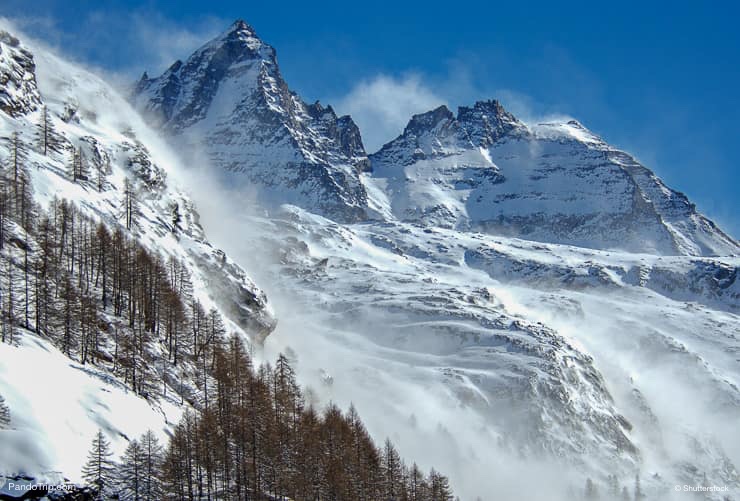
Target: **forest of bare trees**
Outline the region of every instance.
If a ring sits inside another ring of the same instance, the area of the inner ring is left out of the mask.
[[[290,499],[297,500],[384,500],[445,501],[453,497],[446,477],[432,469],[427,475],[414,464],[405,465],[390,440],[380,448],[373,442],[354,407],[345,413],[333,404],[318,410],[298,385],[293,364],[282,354],[273,367],[265,363],[257,367],[240,337],[228,332],[217,309],[206,310],[194,295],[190,274],[182,262],[146,249],[129,232],[138,218],[136,185],[127,179],[118,223],[107,224],[83,212],[74,204],[57,198],[43,208],[34,203],[27,158],[29,147],[16,134],[6,139],[11,154],[0,170],[0,334],[2,342],[14,344],[24,330],[50,340],[72,360],[106,369],[131,390],[148,399],[176,399],[188,408],[165,447],[159,445],[153,433],[131,440],[118,468],[102,432],[96,437],[83,474],[95,496],[137,500],[181,499],[236,500]],[[89,176],[81,149],[60,144],[44,109],[36,146],[40,154],[58,154],[65,149],[70,152],[70,181],[83,184],[86,189],[105,190],[104,170],[95,165],[96,176]]]

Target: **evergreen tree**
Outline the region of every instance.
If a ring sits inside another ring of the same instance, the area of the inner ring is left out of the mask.
[[[144,458],[143,448],[137,440],[131,440],[124,453],[120,467],[118,471],[120,494],[120,498],[126,501],[141,501],[145,499],[142,494],[143,490],[142,485],[145,479]]]
[[[128,178],[124,178],[124,187],[123,200],[122,215],[126,229],[130,230],[134,228],[137,224],[139,213],[139,206],[136,192],[134,186]]]
[[[88,454],[88,459],[82,470],[83,479],[95,490],[97,499],[104,499],[105,493],[113,487],[114,469],[114,464],[111,458],[113,454],[110,450],[110,445],[103,434],[101,430],[99,430],[93,440],[91,449]]]
[[[0,394],[0,430],[8,428],[10,424],[10,411],[7,405],[6,405],[4,397]]]
[[[161,499],[162,495],[162,477],[163,449],[156,436],[151,430],[147,430],[141,438],[139,442],[142,450],[143,464],[143,471],[144,477],[141,490],[142,500],[149,501],[157,501]]]
[[[429,486],[429,495],[430,501],[451,501],[453,497],[447,477],[441,474],[432,468],[430,471],[429,477],[427,482]]]
[[[383,493],[384,499],[398,499],[401,490],[402,480],[402,471],[403,469],[400,457],[390,439],[386,439],[383,449],[382,459],[383,479]]]
[[[645,498],[645,496],[641,488],[641,483],[639,473],[636,473],[635,477],[634,492],[634,499],[635,501],[639,501]]]
[[[595,500],[599,499],[598,488],[594,483],[591,478],[587,478],[584,491],[584,496],[586,500]]]
[[[629,493],[627,486],[624,486],[622,489],[621,497],[621,501],[631,501],[632,499]]]
[[[41,110],[41,116],[40,121],[37,127],[37,135],[39,151],[42,154],[46,156],[53,152],[58,151],[59,145],[61,141],[61,137],[56,130],[48,108],[44,105]]]
[[[4,248],[7,237],[7,233],[11,214],[11,188],[9,180],[7,176],[7,172],[4,166],[0,165],[0,251]]]

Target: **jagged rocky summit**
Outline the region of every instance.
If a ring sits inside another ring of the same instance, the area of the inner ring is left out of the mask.
[[[481,231],[547,242],[571,244],[584,247],[675,255],[737,255],[740,251],[739,244],[700,213],[684,194],[669,188],[651,171],[628,154],[611,146],[575,120],[525,125],[495,101],[480,101],[471,107],[460,107],[456,116],[445,106],[412,117],[402,134],[370,156],[374,178],[382,180],[388,211],[400,219],[444,227]]]
[[[160,127],[187,148],[205,154],[205,161],[230,173],[230,182],[254,187],[261,202],[269,206],[291,203],[343,222],[359,221],[367,218],[367,195],[359,174],[368,169],[369,163],[358,128],[349,116],[338,117],[331,106],[323,107],[320,103],[307,104],[287,86],[278,67],[275,50],[258,38],[253,29],[243,21],[237,21],[225,32],[195,51],[185,62],[177,61],[158,78],[150,78],[145,74],[135,87],[133,100],[138,108],[151,116]]]

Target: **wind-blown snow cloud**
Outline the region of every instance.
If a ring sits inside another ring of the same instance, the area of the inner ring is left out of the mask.
[[[186,26],[176,23],[158,12],[139,10],[128,12],[115,12],[96,10],[82,16],[74,32],[59,24],[54,18],[47,16],[14,16],[9,21],[19,30],[34,34],[50,47],[84,64],[106,74],[109,79],[121,84],[128,84],[145,70],[157,76],[178,59],[184,59],[205,42],[223,30],[230,24],[228,20],[214,16],[203,17],[196,23]]]
[[[338,112],[351,115],[360,128],[366,149],[370,152],[376,151],[384,144],[400,134],[412,115],[428,111],[442,104],[446,104],[446,100],[438,95],[422,83],[422,78],[415,74],[408,74],[402,77],[395,77],[381,74],[369,80],[362,81],[355,85],[347,95],[337,101],[336,107]]]

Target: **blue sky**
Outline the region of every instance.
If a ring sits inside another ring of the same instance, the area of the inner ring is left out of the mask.
[[[22,25],[25,31],[58,47],[62,52],[124,80],[136,77],[145,69],[156,75],[177,57],[184,58],[201,43],[226,28],[236,18],[246,19],[261,37],[276,48],[282,71],[290,86],[307,101],[319,99],[355,116],[371,148],[393,138],[410,116],[444,102],[453,107],[486,98],[498,98],[516,114],[528,120],[555,115],[573,116],[611,143],[633,153],[672,187],[688,194],[700,208],[734,236],[740,238],[740,183],[738,125],[740,118],[740,31],[735,28],[740,9],[731,2],[609,2],[536,2],[394,1],[355,2],[135,1],[34,0],[3,0],[0,13]]]

